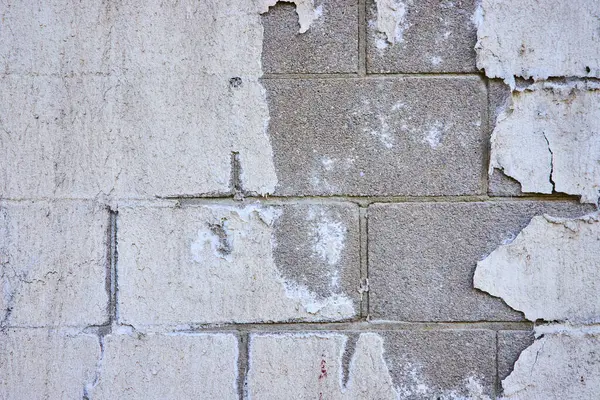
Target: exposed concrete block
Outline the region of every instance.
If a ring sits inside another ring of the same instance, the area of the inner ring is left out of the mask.
[[[522,351],[523,351],[533,343],[534,339],[534,335],[533,331],[498,331],[498,376],[500,380],[504,380],[513,370],[515,363]]]
[[[262,55],[263,69],[264,73],[349,73],[356,72],[358,67],[358,2],[354,0],[318,0],[313,3],[319,15],[304,34],[298,34],[298,18],[292,4],[280,3],[263,15],[262,22],[264,29],[263,50]]]
[[[501,78],[514,88],[516,76],[538,80],[550,77],[600,77],[600,37],[597,26],[600,15],[600,3],[595,1],[577,0],[566,2],[559,0],[548,1],[542,5],[534,0],[520,0],[509,2],[501,0],[483,0],[474,18],[478,26],[476,51],[478,68],[485,69],[486,76]]]
[[[526,399],[537,400],[557,398],[567,400],[590,399],[595,398],[600,390],[600,361],[598,357],[600,346],[600,340],[597,334],[590,334],[574,331],[570,333],[547,334],[537,340],[520,355],[510,376],[503,380],[504,399]]]
[[[364,195],[450,195],[481,194],[483,189],[482,176],[485,142],[486,98],[485,87],[478,77],[450,78],[401,78],[302,80],[274,79],[265,81],[271,118],[269,128],[279,183],[276,193],[283,195],[322,195],[341,194]]]
[[[294,398],[303,399],[315,398],[320,399],[416,399],[429,398],[452,399],[456,398],[489,399],[492,393],[495,373],[495,337],[492,331],[458,331],[430,332],[386,331],[375,333],[370,332],[257,334],[251,335],[247,384],[249,398],[264,399],[279,399],[285,397],[284,393],[294,393]]]
[[[98,338],[92,335],[70,334],[42,329],[9,329],[0,333],[0,398],[5,399],[82,399],[86,386],[94,381],[101,350]]]
[[[124,334],[111,334],[104,338],[104,354],[99,370],[99,380],[89,388],[90,398],[97,399],[188,399],[196,398],[207,399],[239,399],[237,385],[238,369],[238,340],[234,334],[171,334],[167,335],[151,334],[139,337],[135,337]]]
[[[476,1],[470,0],[446,1],[429,0],[423,1],[405,0],[368,0],[367,5],[367,72],[372,73],[420,73],[443,72],[475,72],[476,68],[474,46],[476,42],[476,27],[471,19],[476,7]]]
[[[473,288],[472,281],[476,263],[482,260],[501,244],[511,242],[535,215],[546,213],[559,216],[578,216],[591,211],[593,207],[570,202],[497,201],[499,202],[378,204],[369,207],[369,253],[370,313],[373,318],[387,320],[428,321],[519,320],[520,316],[501,301]]]
[[[208,205],[177,208],[171,205],[123,207],[119,210],[118,237],[119,318],[122,322],[133,325],[289,321],[293,320],[316,321],[350,319],[358,314],[360,281],[358,225],[358,207],[351,204],[263,206],[257,203],[243,206],[230,205]]]
[[[540,319],[551,321],[568,321],[572,323],[591,323],[600,321],[600,302],[597,291],[596,283],[600,278],[598,263],[600,256],[600,213],[594,213],[576,219],[562,218],[555,218],[548,215],[534,217],[512,242],[504,245],[495,250],[485,259],[478,262],[473,281],[475,287],[502,298],[508,305],[517,310],[523,311],[526,317],[533,321]]]
[[[67,0],[56,0],[49,2],[24,3],[16,1],[5,1],[0,6],[0,16],[2,23],[2,39],[0,43],[0,57],[2,74],[24,74],[66,76],[76,74],[107,74],[110,69],[110,27],[114,22],[112,17],[113,11],[112,3],[106,2],[73,3]]]
[[[504,173],[520,182],[524,192],[552,193],[553,191],[582,196],[580,201],[597,204],[600,196],[600,137],[597,132],[600,121],[600,87],[594,83],[553,83],[535,84],[521,92],[513,92],[511,108],[499,116],[491,140],[490,175],[495,168],[502,169]]]
[[[107,210],[96,203],[79,201],[48,201],[30,202],[0,201],[0,266],[3,294],[0,298],[1,326],[82,326],[104,324],[108,319],[108,295],[106,290],[107,248],[107,232],[109,217]]]
[[[458,399],[489,400],[494,397],[495,357],[496,349],[494,332],[486,330],[447,330],[443,331],[388,331],[380,333],[384,340],[385,358],[389,367],[400,398],[413,400],[428,399],[441,399],[445,400]]]

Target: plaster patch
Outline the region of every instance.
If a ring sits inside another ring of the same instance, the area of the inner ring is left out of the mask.
[[[295,4],[300,26],[299,33],[305,33],[310,27],[312,23],[323,15],[323,6],[315,7],[314,0],[284,0],[285,2],[289,2]],[[267,12],[269,7],[273,6],[281,0],[255,0],[260,2],[259,8],[260,14]]]
[[[384,359],[383,339],[377,333],[362,333],[358,338],[349,366],[347,384],[343,384],[343,360],[346,347],[349,341],[346,335],[334,333],[311,333],[291,334],[252,335],[250,340],[249,371],[247,380],[249,399],[277,399],[289,397],[289,393],[294,393],[294,398],[309,398],[337,400],[367,398],[396,400],[397,393],[393,386],[392,379]]]
[[[592,399],[597,397],[600,390],[600,336],[592,335],[548,334],[536,340],[532,345],[522,352],[515,364],[513,372],[501,382],[504,392],[503,399],[519,399],[542,400],[557,398],[564,400]]]
[[[355,315],[353,301],[344,294],[318,295],[307,287],[283,278],[274,261],[273,254],[274,245],[273,236],[274,222],[281,214],[281,209],[252,204],[244,207],[213,205],[178,209],[170,207],[124,208],[118,213],[121,221],[119,232],[119,309],[123,322],[135,325],[242,322],[259,322],[295,320],[312,321],[345,319]],[[215,235],[210,226],[220,226],[219,235]],[[223,252],[223,243],[227,243],[227,253]]]
[[[597,26],[600,15],[600,1],[578,0],[569,1],[557,0],[546,1],[542,4],[536,0],[520,0],[508,2],[501,0],[482,0],[473,20],[477,27],[477,39],[476,50],[478,68],[485,69],[486,76],[501,78],[514,89],[516,76],[538,80],[556,76],[579,77],[600,77],[600,31]]]
[[[509,306],[524,313],[529,320],[567,321],[582,323],[600,321],[600,299],[598,292],[597,283],[600,279],[598,264],[600,257],[600,214],[596,212],[579,218],[555,218],[548,216],[535,216],[511,243],[499,247],[482,261],[478,262],[474,277],[474,286],[491,294],[502,298]]]
[[[580,196],[582,202],[598,204],[600,193],[600,136],[597,131],[600,124],[600,91],[597,84],[582,82],[553,83],[547,82],[532,85],[521,92],[513,92],[511,106],[499,115],[491,139],[491,155],[489,173],[493,173],[494,168],[503,170],[505,174],[519,181],[523,192],[551,193],[555,191]]]
[[[403,41],[403,35],[405,30],[408,26],[406,20],[407,6],[405,1],[401,0],[376,0],[377,12],[377,20],[376,27],[379,32],[385,34],[387,41],[392,45]],[[378,42],[377,46],[379,49],[386,48],[383,44]]]

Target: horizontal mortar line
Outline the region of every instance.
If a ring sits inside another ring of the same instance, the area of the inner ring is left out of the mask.
[[[182,205],[206,204],[222,202],[233,204],[241,204],[256,201],[266,204],[288,203],[339,202],[352,202],[361,205],[367,205],[375,203],[434,202],[495,202],[518,201],[579,201],[579,198],[575,196],[563,195],[558,194],[556,195],[531,195],[510,197],[510,196],[468,195],[444,196],[346,196],[342,195],[326,196],[291,196],[245,197],[244,201],[234,201],[231,197],[227,198],[207,198],[203,197],[195,198],[186,197],[178,198],[164,198],[160,200],[168,201],[177,201]]]
[[[180,196],[137,198],[123,198],[107,199],[108,202],[113,201],[121,202],[120,207],[134,205],[138,202],[150,204],[164,202],[173,202],[181,205],[212,204],[242,205],[249,202],[258,202],[266,204],[289,203],[307,203],[352,202],[363,206],[375,203],[436,202],[496,202],[519,201],[560,201],[579,202],[579,196],[563,194],[529,194],[520,196],[459,195],[453,195],[445,196],[441,195],[423,196],[373,196],[333,195],[281,196],[248,196],[241,200],[234,200],[231,195],[214,197],[197,196],[197,197],[184,195]],[[44,197],[36,198],[10,198],[0,198],[0,202],[33,202],[37,201],[58,202],[96,202],[101,205],[107,202],[97,198],[48,198]]]
[[[309,331],[395,331],[410,330],[421,331],[444,330],[529,330],[545,325],[541,324],[536,325],[528,321],[460,321],[426,322],[388,321],[357,321],[349,322],[293,322],[259,323],[203,324],[187,324],[191,326],[162,324],[138,325],[121,325],[61,326],[6,326],[6,330],[44,330],[60,332],[88,334],[97,330],[107,330],[122,327],[131,329],[131,332],[164,334],[177,333],[232,332],[271,332],[292,331],[296,332]]]
[[[476,77],[485,78],[485,74],[481,72],[456,72],[406,73],[368,73],[363,76],[356,72],[350,73],[273,73],[263,74],[261,79],[265,80],[274,79],[272,80],[281,79],[354,79],[358,80],[367,79],[398,78],[453,78]]]

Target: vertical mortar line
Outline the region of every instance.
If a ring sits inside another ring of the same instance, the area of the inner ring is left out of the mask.
[[[110,286],[110,319],[111,325],[117,323],[118,310],[117,309],[117,290],[118,292],[117,271],[118,252],[117,247],[117,220],[118,212],[115,210],[110,210],[110,281],[111,285]]]
[[[358,0],[358,74],[361,78],[366,76],[366,27],[367,23],[366,18],[366,0]]]
[[[486,97],[485,117],[482,124],[485,134],[483,135],[484,139],[483,158],[482,184],[482,188],[484,195],[488,195],[489,191],[489,177],[488,170],[490,161],[491,145],[491,135],[492,131],[491,112],[490,85],[490,81],[487,77],[483,77],[484,83],[485,83]]]
[[[359,206],[359,233],[360,247],[359,251],[360,257],[360,289],[367,289],[367,291],[361,291],[360,315],[361,319],[369,317],[369,305],[368,276],[368,228],[367,215],[368,207]]]
[[[249,368],[249,335],[248,331],[239,331],[238,336],[238,382],[237,380],[239,399],[244,400],[246,397],[246,391],[245,384],[247,375]]]
[[[494,398],[497,399],[499,398],[500,390],[499,367],[499,331],[495,329],[495,369],[494,386],[493,384],[494,390]]]

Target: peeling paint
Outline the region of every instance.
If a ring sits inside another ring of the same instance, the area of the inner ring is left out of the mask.
[[[547,334],[535,341],[532,345],[522,352],[515,364],[513,372],[501,382],[504,392],[503,399],[517,399],[540,400],[559,398],[563,400],[595,399],[600,391],[600,336],[584,334]]]
[[[502,298],[509,306],[524,313],[529,320],[543,319],[548,321],[595,322],[600,321],[600,299],[596,285],[600,278],[598,263],[600,259],[600,225],[598,212],[575,219],[536,216],[519,234],[510,244],[500,246],[483,261],[478,262],[474,277],[474,286],[491,294]]]
[[[309,29],[311,24],[320,17],[322,16],[323,11],[321,6],[315,8],[314,0],[284,0],[285,2],[289,2],[295,4],[300,26],[299,33],[305,33]],[[261,2],[258,10],[261,14],[267,12],[269,7],[273,6],[281,0],[257,0]]]
[[[598,204],[600,193],[600,136],[597,131],[600,124],[600,91],[597,83],[575,82],[560,83],[546,82],[535,84],[520,92],[513,92],[511,106],[499,115],[491,140],[491,157],[489,169],[490,176],[495,168],[503,170],[505,174],[519,181],[524,192],[552,193],[554,191],[581,196],[581,202]]]
[[[501,0],[483,0],[472,19],[476,25],[478,40],[476,46],[478,68],[485,69],[486,76],[501,78],[514,89],[516,76],[541,80],[550,77],[600,77],[600,32],[597,27],[600,16],[600,1],[578,0],[569,1],[557,0],[547,1],[542,4],[536,0],[520,0],[508,2]]]
[[[407,6],[404,0],[376,0],[377,10],[377,19],[376,26],[377,30],[385,35],[389,43],[393,45],[402,42],[404,32],[408,25],[406,21]],[[385,42],[378,42],[377,47],[382,49],[388,46]]]

